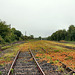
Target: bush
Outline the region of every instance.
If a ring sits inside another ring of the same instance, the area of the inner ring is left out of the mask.
[[[19,36],[19,41],[23,41],[24,40],[20,37]]]
[[[65,60],[72,60],[74,58],[71,56],[67,56],[69,57],[65,58]]]
[[[5,46],[0,49],[4,50],[10,48],[12,46]]]
[[[11,41],[11,40],[10,36],[6,36],[4,40],[6,40],[4,41],[10,43]]]
[[[59,52],[59,50],[54,50],[54,52]]]
[[[0,34],[0,44],[5,44],[5,42],[3,38],[2,38]]]

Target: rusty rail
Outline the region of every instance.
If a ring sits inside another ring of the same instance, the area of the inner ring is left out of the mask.
[[[11,66],[7,75],[11,75],[11,71],[13,68],[15,64],[17,59],[20,52],[19,50]]]
[[[30,48],[29,50],[30,52],[32,57],[33,57],[34,60],[37,65],[38,68],[42,75],[46,75],[45,74],[40,66],[36,60]]]
[[[7,75],[11,75],[11,71],[13,68],[16,62],[16,61],[18,58],[20,52],[19,50],[11,66]],[[36,60],[31,50],[29,50],[31,55],[32,56],[34,60],[37,65],[38,68],[42,75],[46,75],[45,74]]]
[[[68,65],[66,65],[60,61],[58,59],[59,63],[61,63],[63,67],[64,68],[68,71],[70,72],[71,70],[71,73],[75,73],[75,71],[69,67],[66,66]],[[42,50],[48,54],[49,54],[48,51],[47,52],[44,48],[40,47]]]

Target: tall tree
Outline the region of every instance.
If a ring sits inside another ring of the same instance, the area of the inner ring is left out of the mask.
[[[7,26],[5,21],[1,21],[0,24],[0,36],[1,34],[2,38],[6,38],[4,37],[10,33],[10,29],[8,24]]]

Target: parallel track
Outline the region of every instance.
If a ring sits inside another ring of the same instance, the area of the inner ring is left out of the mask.
[[[12,48],[12,46],[16,44],[21,44],[26,42],[23,41],[21,42],[15,42],[8,45],[1,46],[0,52],[1,51],[3,51],[10,48],[11,47],[7,48],[3,49],[1,48],[4,47],[11,46]]]
[[[75,71],[69,67],[66,66],[68,65],[66,65],[60,61],[58,59],[59,63],[61,63],[63,68],[66,69],[69,73],[70,71],[70,75],[71,74],[75,73]],[[45,49],[41,47],[42,50],[48,54],[49,54],[49,52],[45,50]]]

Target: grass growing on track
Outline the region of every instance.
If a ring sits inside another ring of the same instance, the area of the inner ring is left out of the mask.
[[[11,47],[12,46],[5,46],[0,49],[4,50]]]
[[[69,67],[73,67],[71,68],[75,69],[75,50],[61,47],[56,45],[52,45],[54,44],[58,44],[59,45],[63,43],[60,43],[59,43],[51,41],[42,40],[40,41],[29,41],[23,44],[17,46],[13,48],[10,52],[6,53],[2,56],[4,58],[1,59],[0,57],[0,63],[8,63],[13,61],[11,61],[12,57],[14,57],[15,56],[18,50],[24,51],[28,51],[29,48],[33,50],[33,53],[35,50],[36,55],[34,56],[38,59],[40,59],[39,62],[44,61],[44,60],[48,62],[46,63],[51,63],[55,65],[62,65],[58,62],[61,61]],[[48,54],[41,49],[41,46],[43,48],[48,52],[50,53]],[[75,45],[74,44],[71,44],[69,45],[72,46],[73,45],[74,48]],[[62,44],[64,45],[68,45],[64,43]]]
[[[61,65],[59,62],[60,60],[61,61],[69,67],[73,68],[74,70],[75,68],[75,50],[61,47],[56,45],[50,44],[51,43],[55,43],[53,41],[49,41],[44,40],[40,41],[33,41],[26,43],[22,46],[20,48],[23,50],[21,51],[28,50],[30,48],[34,51],[35,50],[39,51],[34,53],[36,53],[35,57],[40,59],[40,62],[44,60],[46,60],[48,64],[49,63],[52,63],[56,65]],[[41,49],[42,46],[48,53],[49,51],[49,54],[48,54]],[[59,45],[59,43],[55,42],[56,43]],[[64,42],[63,44],[65,45]],[[73,46],[75,46],[74,44]],[[69,45],[68,44],[68,46],[69,46]],[[71,45],[70,44],[70,46],[71,46]],[[65,60],[66,59],[68,60]],[[59,60],[59,61],[58,61],[58,60]]]
[[[61,43],[53,41],[46,41],[46,43],[51,44],[59,45],[64,46],[75,47],[75,44],[71,43]]]
[[[15,45],[12,47],[4,51],[0,52],[1,53],[1,57],[0,57],[0,64],[1,66],[4,66],[4,65],[11,63],[13,61],[13,57],[15,57],[20,48],[19,47],[20,45],[17,46]],[[22,44],[21,44],[22,45]]]

